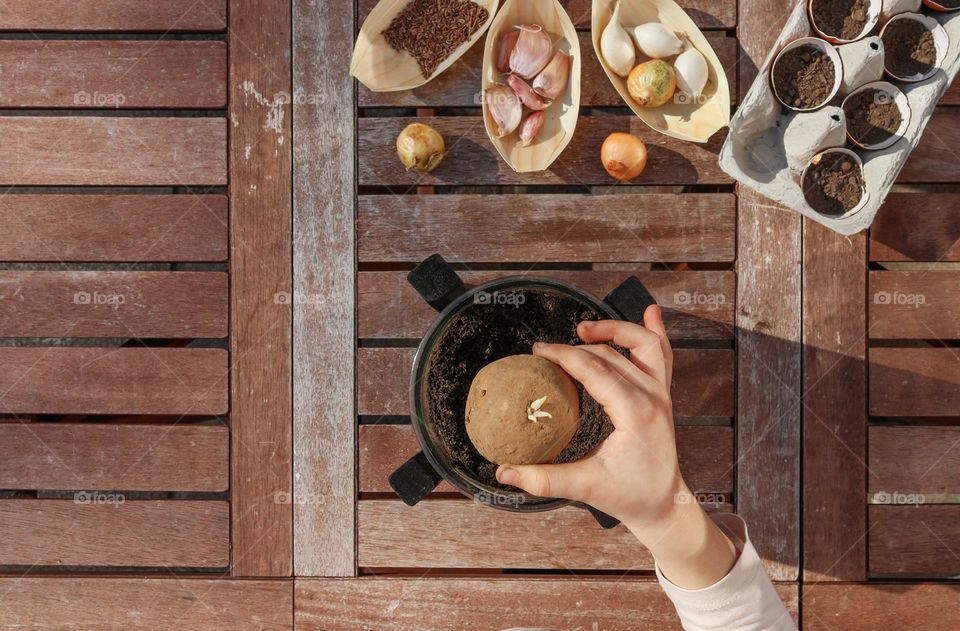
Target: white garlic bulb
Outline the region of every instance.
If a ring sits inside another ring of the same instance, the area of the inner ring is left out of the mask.
[[[605,62],[616,74],[622,77],[628,76],[636,62],[636,53],[633,42],[629,35],[620,22],[620,9],[621,3],[617,1],[611,19],[601,35],[600,47]]]
[[[695,99],[700,97],[708,80],[709,71],[707,63],[702,54],[694,48],[690,48],[679,55],[674,63],[674,69],[677,79],[678,86],[682,92]]]
[[[663,24],[656,22],[650,22],[633,28],[633,36],[641,52],[648,57],[662,59],[680,53],[683,47],[683,42],[675,33],[666,28]]]

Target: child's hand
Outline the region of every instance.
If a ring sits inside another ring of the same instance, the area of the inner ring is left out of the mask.
[[[708,585],[723,576],[733,563],[736,551],[700,508],[682,479],[677,459],[670,393],[673,357],[659,306],[650,306],[643,315],[646,327],[622,321],[582,322],[577,333],[587,345],[535,344],[533,353],[557,363],[589,392],[604,408],[616,429],[586,458],[567,464],[525,465],[502,465],[497,472],[497,480],[539,496],[561,497],[586,503],[619,519],[654,553],[662,568],[692,587]],[[685,563],[703,560],[705,554],[708,567],[686,572]],[[629,359],[604,343],[611,342],[630,351]]]

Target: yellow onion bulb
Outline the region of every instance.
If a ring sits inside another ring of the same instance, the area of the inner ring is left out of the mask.
[[[608,136],[601,147],[601,158],[604,168],[611,176],[620,181],[627,181],[637,178],[644,170],[647,163],[647,148],[641,139],[629,133],[616,132]]]
[[[398,157],[407,170],[415,170],[422,173],[432,171],[440,164],[446,152],[444,139],[438,131],[429,125],[418,123],[411,123],[398,136],[396,141]]]
[[[676,75],[672,67],[665,61],[658,59],[654,59],[638,65],[631,71],[627,81],[627,88],[632,98],[641,106],[647,108],[654,108],[662,106],[672,98],[676,89],[677,81]]]

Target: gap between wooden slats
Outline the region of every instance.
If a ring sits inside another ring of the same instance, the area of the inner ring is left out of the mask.
[[[164,414],[187,415],[223,415],[228,411],[227,390],[228,353],[219,349],[160,348],[9,347],[0,349],[0,394],[0,414]]]
[[[130,491],[220,492],[228,489],[228,428],[220,426],[175,426],[109,425],[89,423],[0,423],[0,486],[4,489],[119,489]]]
[[[613,272],[536,270],[533,274],[567,281],[602,298],[632,274],[637,276],[662,306],[668,334],[672,340],[723,340],[732,338],[736,290],[734,273],[727,271],[687,271],[679,272],[661,271]],[[412,288],[406,280],[406,272],[359,272],[358,277],[358,337],[372,339],[419,339],[437,315]],[[515,272],[458,272],[466,283],[477,284]]]
[[[49,338],[80,337],[93,338],[221,338],[227,336],[228,274],[216,272],[11,271],[0,271],[0,337]]]
[[[0,6],[0,31],[55,31],[59,32],[78,31],[132,31],[149,32],[190,31],[222,31],[226,29],[226,0],[165,0],[161,2],[145,2],[141,0],[5,0]]]
[[[220,108],[226,105],[227,48],[225,42],[173,41],[114,41],[0,40],[0,67],[4,67],[4,81],[16,86],[16,90],[4,90],[0,95],[0,107],[45,108],[183,108],[187,109]]]
[[[227,260],[227,196],[198,194],[166,195],[7,194],[0,197],[0,261],[73,262],[93,261],[138,262],[144,261],[173,262],[211,262]]]
[[[173,567],[226,567],[229,562],[229,506],[227,502],[209,501],[124,500],[121,496],[109,494],[85,494],[74,500],[0,500],[0,565],[22,566]]]

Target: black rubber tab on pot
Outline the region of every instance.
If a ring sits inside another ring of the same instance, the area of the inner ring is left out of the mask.
[[[389,478],[389,484],[402,501],[409,506],[414,506],[431,492],[441,482],[442,476],[432,467],[423,452],[419,452],[396,470]]]
[[[611,516],[588,505],[584,504],[583,506],[587,509],[598,523],[604,529],[611,529],[620,524],[619,520]]]
[[[631,276],[607,295],[604,301],[618,312],[625,320],[639,324],[643,323],[643,314],[647,308],[657,302],[637,277]]]
[[[466,291],[466,287],[458,275],[439,254],[434,254],[423,261],[407,275],[408,281],[427,303],[436,310],[440,311]]]

